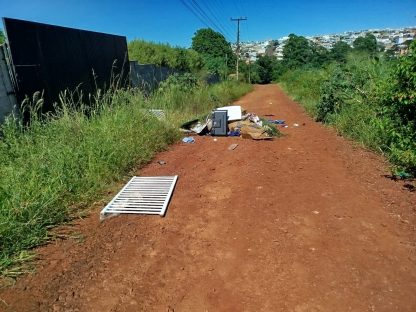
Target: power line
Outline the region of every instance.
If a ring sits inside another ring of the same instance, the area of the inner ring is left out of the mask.
[[[202,17],[198,14],[189,6],[188,5],[184,0],[180,0],[180,1],[194,16],[202,23],[207,27],[210,28],[210,26],[204,21]]]
[[[227,29],[222,22],[220,20],[217,15],[219,15],[214,5],[212,6],[212,10],[211,8],[208,4],[208,2],[205,2],[204,4],[209,13],[210,13],[218,24],[221,29],[224,33],[225,34],[230,38],[232,37],[230,32],[228,27]]]
[[[223,2],[219,0],[216,0],[212,2],[213,6],[217,8],[218,10],[218,12],[222,12],[222,14],[219,14],[221,17],[225,15],[228,15],[229,13],[226,9],[226,8],[223,3]],[[228,27],[225,28],[231,33],[233,32],[231,28],[228,23],[224,24]],[[233,36],[230,36],[230,40],[232,37]]]
[[[225,33],[227,32],[222,26],[218,26],[216,22],[214,21],[213,20],[199,4],[196,0],[191,0],[187,1],[183,0],[180,0],[183,5],[196,17],[203,23],[206,27],[211,28],[222,34],[225,37],[231,37],[230,35],[226,36]]]
[[[196,1],[197,0],[191,0],[191,5],[197,10],[214,26],[213,28],[217,30],[219,32],[225,37],[224,31],[215,23],[205,11]]]

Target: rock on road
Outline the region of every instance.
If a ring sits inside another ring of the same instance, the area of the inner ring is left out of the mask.
[[[271,141],[256,141],[223,136],[214,141],[212,137],[196,137],[196,144],[177,143],[155,157],[153,162],[139,171],[140,175],[179,175],[179,180],[165,218],[146,216],[118,216],[99,223],[98,215],[105,201],[95,204],[90,216],[75,223],[70,230],[80,234],[72,238],[57,241],[39,249],[40,258],[36,273],[20,278],[14,286],[0,289],[0,310],[9,311],[314,311],[416,311],[416,281],[415,224],[416,194],[405,189],[402,182],[387,179],[388,166],[382,158],[337,135],[334,130],[315,122],[276,85],[260,86],[237,102],[250,112],[260,115],[275,114],[274,119],[285,119],[290,128],[282,129],[285,136]],[[235,150],[227,149],[233,143],[239,144]],[[163,160],[167,163],[161,166],[157,160]],[[107,194],[106,201],[115,194]]]

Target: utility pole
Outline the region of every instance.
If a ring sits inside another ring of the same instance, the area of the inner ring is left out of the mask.
[[[249,78],[249,84],[251,84],[251,61],[249,57],[249,75],[248,80]]]
[[[237,82],[239,79],[239,66],[240,48],[240,21],[244,21],[247,20],[247,17],[241,17],[237,18],[231,18],[231,21],[237,21],[237,48],[236,52],[237,56],[236,68]]]

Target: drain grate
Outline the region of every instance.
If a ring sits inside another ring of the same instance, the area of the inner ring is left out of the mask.
[[[164,216],[170,199],[176,183],[178,176],[163,176],[159,177],[133,177],[110,202],[100,213],[100,219],[102,220],[110,215],[119,214],[136,214],[157,215]]]

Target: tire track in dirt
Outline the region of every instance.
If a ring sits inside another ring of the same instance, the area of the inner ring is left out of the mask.
[[[314,122],[275,85],[256,86],[255,91],[237,101],[245,108],[260,115],[273,114],[279,119],[285,119],[290,127],[281,131],[287,135],[270,142],[228,138],[197,137],[194,145],[177,144],[157,156],[155,161],[139,171],[140,175],[180,175],[166,218],[127,216],[111,218],[100,224],[97,216],[104,203],[97,203],[90,217],[76,223],[73,228],[84,235],[83,241],[71,240],[59,241],[39,249],[40,257],[37,273],[19,279],[15,286],[0,290],[0,310],[13,311],[319,311],[416,311],[416,281],[414,232],[416,195],[403,189],[402,182],[394,182],[381,176],[389,172],[386,163],[379,157],[336,135],[334,131]],[[231,143],[240,144],[233,152],[226,149]],[[168,164],[160,166],[156,160],[165,160]]]

